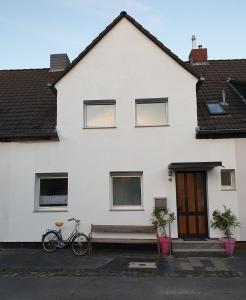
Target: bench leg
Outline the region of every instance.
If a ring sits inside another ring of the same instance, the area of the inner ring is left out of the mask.
[[[89,242],[89,254],[93,249],[92,236],[92,234],[91,232],[88,236]]]
[[[160,248],[160,244],[158,239],[157,242],[157,252],[159,256],[161,253]]]

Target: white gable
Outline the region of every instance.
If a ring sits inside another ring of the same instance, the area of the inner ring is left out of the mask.
[[[171,80],[174,78],[179,79],[185,77],[189,77],[196,81],[198,80],[186,70],[156,45],[152,41],[125,18],[124,18],[107,33],[97,45],[92,48],[81,61],[60,80],[63,81],[76,75],[80,68],[85,68],[85,72],[89,71],[91,73],[98,71],[104,72],[105,75],[115,77],[118,73],[119,78],[122,77],[125,72],[129,72],[129,76],[133,76],[137,72],[144,72],[146,79],[154,73],[160,75],[162,80]],[[56,87],[59,87],[59,81]],[[164,66],[164,70],[160,68]],[[111,74],[108,73],[112,70]]]

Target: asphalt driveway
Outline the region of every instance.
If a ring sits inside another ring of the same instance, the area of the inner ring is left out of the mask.
[[[40,249],[0,249],[0,299],[6,300],[53,299],[101,299],[125,299],[129,300],[162,299],[190,299],[209,300],[232,299],[246,299],[246,251],[239,252],[233,257],[227,258],[205,257],[193,258],[195,257],[178,258],[157,256],[153,251],[116,250],[108,249],[103,250],[95,249],[90,254],[80,257],[74,255],[70,249],[63,249],[49,255]]]
[[[146,278],[104,277],[49,277],[45,278],[29,277],[24,277],[18,278],[14,277],[12,278],[0,278],[0,299],[9,300],[41,300],[46,299],[65,300],[69,299],[73,300],[78,299],[89,300],[119,300],[123,299],[132,300],[151,300],[149,299],[160,300],[178,299],[187,300],[195,299],[204,300],[224,300],[228,299],[241,300],[245,300],[246,290],[246,282],[245,278],[177,278],[170,277]]]
[[[234,257],[192,257],[178,258],[158,256],[153,251],[101,250],[96,249],[91,253],[81,257],[74,255],[70,249],[63,249],[49,254],[40,249],[0,249],[0,276],[36,275],[63,276],[126,276],[135,277],[154,276],[171,277],[180,276],[184,277],[188,276],[197,277],[235,277],[246,278],[246,251],[237,253]],[[149,266],[154,263],[154,268]],[[134,267],[130,268],[133,263]]]

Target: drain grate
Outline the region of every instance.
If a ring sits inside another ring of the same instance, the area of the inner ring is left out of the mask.
[[[157,269],[157,267],[156,262],[130,262],[129,261],[128,268],[133,269]]]

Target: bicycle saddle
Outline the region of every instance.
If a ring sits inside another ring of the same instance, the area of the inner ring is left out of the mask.
[[[64,223],[63,221],[56,221],[55,224],[56,226],[60,227],[65,224]]]

